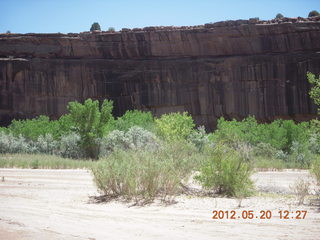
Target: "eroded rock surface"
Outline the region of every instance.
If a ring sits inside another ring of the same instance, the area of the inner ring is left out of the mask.
[[[286,18],[281,20],[261,21],[254,19],[222,22],[191,27],[149,27],[141,29],[124,29],[120,32],[109,32],[70,34],[0,34],[0,124],[7,124],[12,118],[31,117],[41,114],[45,114],[55,118],[66,112],[66,106],[69,101],[92,98],[101,100],[107,98],[115,100],[115,115],[123,114],[125,110],[134,108],[152,111],[155,115],[175,111],[187,111],[192,114],[197,124],[204,125],[211,130],[220,116],[242,118],[254,114],[259,120],[268,121],[279,117],[306,120],[315,116],[316,108],[308,96],[309,87],[306,78],[306,71],[320,73],[320,18],[300,18],[290,19]]]

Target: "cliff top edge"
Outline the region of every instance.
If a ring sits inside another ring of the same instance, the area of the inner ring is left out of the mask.
[[[245,25],[274,25],[281,24],[304,23],[320,23],[320,16],[315,16],[317,17],[303,18],[302,17],[290,18],[286,17],[277,19],[267,20],[261,20],[258,18],[251,18],[247,20],[231,20],[221,21],[213,23],[207,23],[202,25],[188,26],[150,26],[142,28],[135,28],[131,29],[127,28],[123,28],[119,31],[86,31],[78,33],[42,33],[24,33],[26,34],[18,33],[0,33],[0,38],[16,37],[20,36],[41,37],[77,37],[82,35],[101,34],[118,34],[132,32],[147,32],[168,31],[191,30],[199,30],[216,28],[225,27],[233,27]]]

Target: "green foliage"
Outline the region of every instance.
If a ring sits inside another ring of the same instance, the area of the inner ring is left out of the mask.
[[[70,114],[65,114],[60,117],[58,121],[59,130],[60,134],[58,135],[65,135],[69,133],[70,133],[75,130],[75,126],[76,124],[73,120]]]
[[[168,200],[179,192],[181,180],[190,177],[195,164],[197,161],[197,157],[194,153],[194,149],[183,145],[171,144],[171,146],[166,146],[155,151],[145,151],[147,150],[136,151],[132,150],[128,151],[114,151],[107,159],[99,161],[92,170],[97,187],[105,194],[110,197],[122,197],[126,199],[132,199],[140,203],[145,203],[151,201],[156,197],[160,197],[164,201]]]
[[[115,32],[115,28],[113,27],[109,27],[108,30],[110,32]]]
[[[315,75],[309,72],[308,71],[307,76],[309,83],[313,85],[309,93],[310,97],[314,100],[315,104],[320,107],[320,75],[317,79]],[[320,111],[320,108],[317,110]]]
[[[308,141],[308,124],[304,123],[299,124],[295,124],[292,120],[276,120],[269,124],[258,124],[254,117],[249,117],[241,121],[231,120],[233,121],[227,121],[223,118],[219,118],[217,128],[212,137],[214,141],[223,141],[227,144],[232,146],[233,142],[243,141],[251,144],[252,145],[256,146],[260,143],[265,143],[278,150],[289,151],[293,141],[296,141],[301,143]]]
[[[13,120],[9,127],[8,126],[8,131],[12,133],[15,137],[21,135],[26,138],[32,140],[37,140],[38,137],[42,135],[49,134],[50,134],[56,139],[61,133],[59,129],[59,125],[57,121],[51,121],[50,122],[49,117],[42,115],[38,117],[33,119],[21,120]]]
[[[90,31],[97,31],[95,30],[101,31],[101,27],[100,27],[99,23],[95,22],[91,25]]]
[[[310,166],[310,161],[312,157],[311,146],[313,151],[317,148],[318,138],[314,139],[314,138],[320,135],[314,135],[312,140],[310,133],[310,123],[301,123],[297,124],[290,120],[276,120],[269,124],[258,124],[253,117],[250,117],[241,121],[231,120],[233,121],[226,121],[222,118],[218,120],[218,129],[216,130],[211,138],[216,142],[223,141],[227,146],[234,147],[235,143],[239,142],[244,142],[248,143],[254,147],[254,154],[256,158],[256,162],[257,166],[265,166],[275,164],[276,166],[305,168]]]
[[[156,124],[157,134],[158,132],[159,136],[168,141],[175,141],[186,140],[187,138],[191,133],[195,125],[191,116],[186,112],[182,113],[184,114],[178,113],[171,113],[162,115],[161,118],[155,120]]]
[[[212,139],[216,142],[222,141],[226,144],[228,145],[232,145],[240,141],[245,141],[250,143],[254,143],[258,142],[257,138],[258,138],[260,133],[257,128],[258,127],[258,123],[254,117],[249,117],[240,122],[234,119],[231,121],[226,121],[223,117],[218,120],[217,129],[214,133]]]
[[[241,197],[239,198],[248,196],[252,193],[253,189],[253,184],[250,178],[252,171],[251,163],[246,159],[245,155],[241,154],[235,150],[227,147],[225,145],[219,144],[213,149],[209,150],[208,156],[205,160],[200,170],[200,174],[195,177],[205,188],[210,189],[215,191],[219,194],[224,194],[228,196]]]
[[[87,99],[83,104],[76,102],[69,102],[68,109],[72,120],[75,124],[75,131],[80,135],[81,139],[80,144],[84,151],[87,158],[97,159],[99,152],[99,145],[97,139],[101,138],[103,135],[105,127],[113,120],[112,112],[113,106],[113,102],[111,101],[105,100],[100,109],[98,100],[92,101],[91,99]]]
[[[320,16],[319,12],[315,10],[311,11],[310,11],[308,15],[308,17],[311,17]]]
[[[284,17],[281,13],[278,13],[275,18],[278,19],[280,19]]]
[[[151,131],[154,129],[154,120],[152,115],[151,112],[145,112],[137,110],[127,110],[125,114],[117,119],[114,124],[115,129],[117,129],[121,131],[129,131],[127,130],[134,126],[138,126],[148,130]]]

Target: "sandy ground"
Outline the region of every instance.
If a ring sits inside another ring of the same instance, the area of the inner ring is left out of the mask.
[[[238,200],[225,198],[180,196],[176,198],[177,203],[166,206],[158,203],[142,207],[132,207],[127,203],[112,202],[104,203],[92,203],[89,197],[98,195],[89,172],[84,170],[40,170],[18,169],[0,169],[0,239],[15,240],[44,239],[48,240],[65,239],[85,239],[89,240],[100,239],[201,239],[282,239],[308,239],[313,240],[320,239],[320,213],[319,206],[309,204],[297,206],[295,198],[289,196],[265,193],[258,197],[253,197],[242,201],[242,207],[238,209]],[[257,172],[253,177],[258,188],[266,192],[285,192],[290,193],[290,187],[298,178],[311,179],[307,171],[285,171],[283,172]],[[253,210],[256,217],[260,216],[260,210],[270,210],[272,214],[272,219],[226,219],[212,220],[212,214],[213,210],[235,210],[239,217],[243,211]],[[279,219],[279,210],[288,210],[292,212],[298,210],[308,210],[306,219],[291,219],[296,214],[290,214],[290,220]]]

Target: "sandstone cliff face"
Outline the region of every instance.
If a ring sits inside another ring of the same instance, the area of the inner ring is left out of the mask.
[[[197,124],[204,125],[211,130],[220,116],[242,118],[252,114],[262,121],[268,121],[278,117],[302,119],[307,119],[315,116],[316,108],[307,95],[309,87],[305,76],[307,71],[320,73],[320,21],[303,22],[272,24],[233,24],[210,26],[200,26],[196,28],[150,29],[142,29],[112,33],[50,34],[0,35],[0,124],[6,124],[14,117],[31,117],[41,114],[46,114],[55,118],[66,112],[66,106],[69,101],[92,98],[101,100],[107,98],[115,100],[115,114],[122,114],[125,110],[134,108],[152,111],[155,115],[175,111],[187,111],[192,114]]]

